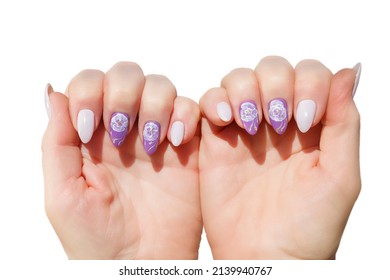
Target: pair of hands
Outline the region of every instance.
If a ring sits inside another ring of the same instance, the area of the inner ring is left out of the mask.
[[[262,59],[255,69],[235,69],[222,79],[221,87],[210,89],[201,99],[199,105],[187,98],[177,97],[175,87],[165,76],[145,75],[137,64],[124,62],[116,64],[106,73],[94,70],[84,70],[73,78],[64,95],[54,92],[48,87],[47,104],[50,114],[50,120],[42,142],[45,185],[45,201],[47,214],[69,258],[76,259],[197,259],[203,225],[214,259],[334,259],[346,223],[360,190],[359,149],[359,115],[353,100],[359,69],[343,69],[334,75],[318,61],[304,59],[294,68],[282,57],[267,57]]]

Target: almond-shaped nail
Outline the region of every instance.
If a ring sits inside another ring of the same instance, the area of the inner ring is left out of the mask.
[[[178,146],[181,144],[184,136],[184,123],[180,121],[176,121],[172,124],[171,129],[170,137],[173,145],[177,147]]]
[[[281,98],[278,98],[271,100],[269,104],[269,116],[271,124],[277,134],[282,134],[285,132],[287,128],[288,116],[287,104],[285,100]]]
[[[112,114],[110,122],[110,137],[112,142],[114,146],[118,147],[123,144],[124,141],[127,135],[129,124],[129,115],[125,113],[116,112]]]
[[[84,109],[79,112],[77,120],[77,125],[79,137],[81,141],[85,144],[89,142],[91,140],[94,130],[94,112],[88,109]]]
[[[258,111],[256,105],[254,101],[245,101],[240,104],[239,112],[242,123],[245,129],[250,135],[254,135],[257,133],[259,125],[259,116]]]
[[[226,102],[221,102],[217,104],[217,113],[220,119],[225,122],[229,122],[231,120],[232,114],[231,109],[228,103]]]
[[[48,83],[45,88],[44,95],[45,106],[48,118],[50,119],[51,115],[51,109],[49,95],[51,93],[54,91],[51,85],[51,84]]]
[[[307,99],[299,102],[297,108],[297,113],[295,117],[296,119],[297,125],[300,131],[303,133],[307,132],[311,127],[313,123],[315,115],[316,109],[316,104],[313,100]]]
[[[143,130],[143,145],[145,150],[148,155],[152,155],[157,149],[158,143],[159,143],[160,133],[160,129],[161,127],[159,123],[155,121],[149,121],[145,123]]]
[[[353,68],[354,69],[356,73],[354,87],[353,86],[352,96],[354,97],[355,94],[357,90],[359,84],[360,78],[362,67],[361,63],[357,63]]]

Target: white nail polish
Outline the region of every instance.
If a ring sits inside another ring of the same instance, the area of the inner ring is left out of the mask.
[[[299,130],[303,133],[307,132],[311,127],[315,116],[316,109],[316,105],[314,101],[309,99],[305,100],[303,100],[298,103],[297,109],[296,120]]]
[[[357,63],[353,68],[356,72],[355,81],[352,93],[352,96],[354,96],[356,92],[357,88],[359,84],[361,72],[362,67],[361,63]]]
[[[177,147],[178,146],[181,144],[184,136],[184,124],[180,121],[176,121],[172,124],[171,131],[171,140],[173,145]]]
[[[217,113],[220,118],[222,121],[226,122],[230,121],[232,116],[232,112],[230,107],[228,103],[226,102],[221,102],[217,104]]]
[[[79,112],[77,122],[78,133],[81,141],[85,144],[89,142],[91,140],[94,130],[94,115],[93,111],[86,109],[84,109]]]
[[[50,119],[51,115],[51,109],[49,95],[51,93],[54,91],[51,85],[48,83],[45,88],[44,94],[44,98],[45,106],[48,118]]]

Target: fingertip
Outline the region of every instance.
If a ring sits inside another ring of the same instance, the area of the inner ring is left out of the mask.
[[[83,110],[89,110],[93,112],[93,132],[99,125],[103,110],[103,90],[105,73],[99,70],[87,69],[82,71],[73,78],[69,84],[67,89],[67,93],[69,97],[69,110],[72,123],[75,129],[79,131],[79,126],[80,112],[84,116]]]
[[[321,120],[326,109],[329,94],[332,75],[331,71],[319,61],[311,59],[301,60],[296,66],[295,69],[294,106],[295,107],[294,116],[299,130],[303,133],[307,132],[312,127],[318,124]]]
[[[203,115],[210,121],[215,125],[220,127],[225,126],[231,123],[233,119],[233,116],[231,107],[226,90],[225,88],[219,87],[217,88],[213,88],[207,91],[204,95],[200,100],[200,108]]]
[[[327,117],[331,119],[334,117],[338,118],[341,117],[340,113],[344,112],[348,108],[348,104],[353,103],[353,90],[355,85],[356,77],[356,72],[352,69],[347,68],[339,71],[332,78],[327,109]]]
[[[179,96],[175,100],[173,112],[171,118],[168,134],[167,135],[170,142],[176,147],[191,141],[195,134],[200,120],[200,109],[198,104],[192,100],[188,98]]]
[[[52,91],[48,96],[48,100],[50,104],[50,110],[51,114],[47,128],[43,137],[42,144],[42,150],[50,146],[61,145],[78,145],[78,139],[77,134],[72,124],[69,113],[69,100],[64,94],[57,92]]]
[[[156,151],[159,144],[163,142],[167,134],[169,127],[170,117],[172,113],[177,94],[176,89],[172,82],[167,77],[160,75],[148,75],[146,77],[145,84],[142,95],[138,118],[138,127],[143,129],[139,129],[139,133],[143,143],[144,149],[148,155],[152,155]]]

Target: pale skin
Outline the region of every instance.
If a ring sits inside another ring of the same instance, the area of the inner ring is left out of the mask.
[[[83,71],[70,82],[65,95],[54,92],[50,93],[51,118],[42,143],[45,181],[45,197],[47,214],[69,257],[73,259],[196,259],[203,225],[214,259],[334,259],[344,228],[360,190],[359,151],[359,115],[352,97],[356,73],[354,69],[344,69],[334,75],[320,62],[312,60],[302,61],[294,68],[282,57],[266,57],[253,69],[235,69],[222,79],[220,87],[211,89],[201,98],[199,106],[189,99],[177,96],[173,85],[166,77],[154,75],[145,76],[137,64],[125,62],[116,64],[106,73],[94,70]],[[130,128],[124,144],[118,148],[113,146],[108,135],[109,119],[112,113],[119,110],[130,114]],[[276,134],[270,124],[267,103],[274,98],[285,98],[288,108],[288,128],[283,135]],[[161,122],[161,134],[157,152],[150,156],[143,150],[140,128],[150,118]],[[238,112],[239,103],[253,99],[259,111],[260,125],[256,135],[250,135],[245,131]],[[78,111],[87,107],[95,112],[95,131],[89,144],[82,144],[78,138],[76,121]],[[306,134],[299,131],[294,120],[298,102],[305,99],[313,99],[317,106],[312,126]],[[170,132],[174,120],[180,120],[186,125],[183,141],[179,147],[172,146]],[[217,104],[223,101],[229,105],[233,116],[228,120],[222,120],[216,111]],[[203,115],[199,132],[200,110]]]
[[[81,72],[72,79],[66,91],[66,96],[55,92],[49,94],[51,110],[51,116],[43,141],[43,165],[45,177],[45,190],[46,212],[63,245],[65,251],[70,259],[197,259],[202,226],[199,197],[198,155],[199,135],[195,135],[200,116],[198,104],[188,99],[176,96],[176,91],[173,85],[165,76],[149,75],[145,77],[140,67],[134,63],[122,62],[115,65],[106,73],[95,70],[86,70]],[[129,113],[130,119],[129,132],[123,145],[118,148],[112,144],[108,133],[109,118],[114,111]],[[160,143],[156,152],[151,157],[143,150],[141,133],[136,127],[142,127],[147,120],[155,120],[161,123]],[[96,129],[90,142],[86,145],[80,142],[76,129],[77,112],[85,107],[95,112]],[[183,146],[176,148],[169,144],[171,124],[178,119],[185,124]]]
[[[254,71],[249,69],[237,69],[231,72],[222,80],[221,87],[211,89],[200,99],[200,107],[205,116],[202,120],[202,139],[200,149],[200,179],[203,222],[214,258],[219,259],[334,259],[346,223],[360,190],[359,153],[359,115],[351,95],[357,73],[351,69],[345,69],[334,75],[318,61],[310,60],[302,61],[294,68],[282,57],[265,57],[258,65]],[[289,125],[283,136],[276,134],[270,124],[267,104],[274,98],[285,98],[289,109]],[[247,135],[238,114],[238,105],[245,100],[254,100],[258,106],[262,120],[256,136]],[[293,118],[297,103],[305,98],[316,101],[317,107],[312,128],[304,134],[299,132]],[[221,121],[214,108],[221,100],[230,104],[233,114],[229,122]]]

